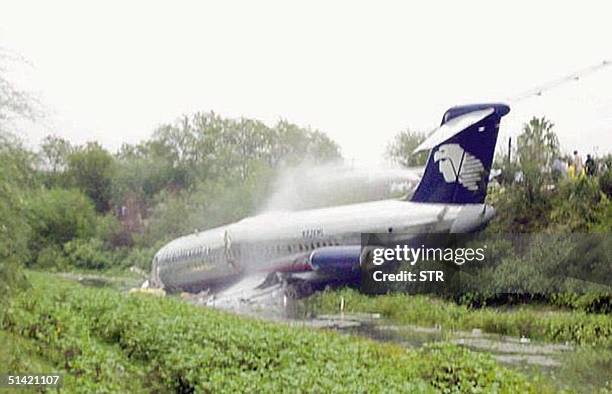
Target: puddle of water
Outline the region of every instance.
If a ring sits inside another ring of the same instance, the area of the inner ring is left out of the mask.
[[[183,294],[184,299],[197,305],[205,305],[236,313],[283,323],[292,326],[331,329],[347,335],[357,335],[378,341],[392,343],[408,348],[418,348],[427,343],[443,341],[451,342],[477,352],[488,353],[499,362],[528,375],[544,375],[559,388],[580,392],[591,392],[606,386],[607,376],[611,375],[610,369],[606,363],[593,362],[587,355],[585,364],[577,369],[575,357],[578,351],[570,345],[546,343],[528,339],[485,333],[478,329],[467,331],[455,331],[443,330],[439,327],[428,327],[398,324],[384,319],[380,314],[358,313],[319,314],[307,303],[288,299],[281,285],[274,285],[263,289],[253,286],[254,281],[247,281],[216,295],[202,294]],[[589,378],[589,374],[595,374],[596,379]],[[607,354],[605,348],[599,356]]]
[[[379,341],[395,343],[408,348],[417,348],[431,342],[448,341],[477,351],[490,353],[500,362],[508,364],[526,363],[546,367],[554,367],[561,364],[556,358],[560,353],[571,351],[571,347],[566,345],[538,343],[524,338],[515,338],[485,333],[477,329],[470,331],[452,331],[442,330],[438,327],[424,327],[413,325],[401,325],[385,320],[378,314],[359,313],[319,314],[309,309],[309,305],[286,298],[281,285],[274,285],[261,290],[257,286],[260,280],[248,279],[216,295],[201,294],[197,295],[186,294],[182,296],[190,302],[200,305],[205,305],[241,314],[287,323],[293,326],[303,326],[338,330],[343,333],[362,336]]]
[[[260,289],[259,284],[266,279],[264,275],[260,277],[249,277],[216,294],[203,293],[195,294],[183,293],[182,297],[189,302],[199,305],[204,305],[240,314],[278,321],[285,321],[293,325],[300,325],[321,328],[337,329],[348,333],[367,337],[376,340],[406,344],[410,347],[418,347],[428,342],[443,341],[451,341],[459,345],[479,350],[486,350],[490,352],[503,354],[512,353],[549,356],[560,351],[572,350],[566,345],[538,344],[522,338],[503,337],[498,335],[486,334],[480,330],[448,332],[436,327],[424,327],[413,325],[401,325],[385,320],[377,313],[357,313],[319,314],[306,303],[288,298],[280,284],[276,284]]]
[[[100,288],[107,287],[116,289],[120,291],[127,291],[133,288],[139,288],[142,281],[139,277],[118,277],[104,276],[92,274],[64,273],[57,273],[56,275],[64,279],[75,281],[84,286]]]
[[[476,351],[489,353],[500,362],[508,364],[524,363],[546,367],[554,367],[560,365],[559,357],[564,353],[574,351],[572,346],[561,344],[550,344],[531,341],[524,338],[518,338],[486,333],[478,329],[470,331],[448,331],[435,327],[425,327],[413,325],[398,325],[380,318],[380,315],[354,314],[340,314],[338,315],[319,315],[308,320],[306,325],[337,329],[342,332],[349,334],[362,336],[379,341],[395,343],[410,348],[418,348],[427,343],[444,341],[453,343]]]

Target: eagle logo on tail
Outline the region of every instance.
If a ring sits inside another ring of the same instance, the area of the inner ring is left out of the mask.
[[[439,164],[439,170],[444,178],[445,182],[449,183],[458,182],[467,189],[471,191],[477,191],[485,170],[483,164],[478,158],[466,151],[458,144],[442,144],[434,155],[434,161]]]

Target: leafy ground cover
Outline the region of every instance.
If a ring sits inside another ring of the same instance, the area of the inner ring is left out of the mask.
[[[191,306],[176,299],[124,294],[108,289],[87,288],[45,274],[29,273],[31,288],[15,296],[2,318],[2,336],[28,350],[21,353],[41,360],[41,368],[53,367],[68,374],[69,391],[95,392],[234,392],[238,391],[259,392],[283,391],[314,392],[427,392],[434,391],[515,392],[546,391],[547,387],[542,383],[500,366],[491,357],[448,344],[431,345],[415,351],[330,332],[291,327],[227,314],[219,311]],[[28,362],[13,358],[12,363]]]

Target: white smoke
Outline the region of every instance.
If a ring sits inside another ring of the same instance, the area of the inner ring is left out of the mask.
[[[340,163],[321,165],[316,165],[306,162],[297,166],[285,169],[279,175],[275,181],[272,193],[262,206],[261,212],[296,210],[370,201],[402,196],[411,193],[418,182],[422,173],[422,168],[406,168],[386,166],[382,167],[351,165]]]

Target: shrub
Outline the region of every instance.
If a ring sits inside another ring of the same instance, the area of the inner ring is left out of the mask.
[[[65,243],[78,238],[87,238],[95,234],[96,216],[92,202],[83,194],[76,190],[52,189],[41,189],[32,195],[27,202],[27,216],[28,222],[32,229],[32,235],[29,246],[33,253],[31,263],[36,262],[38,253],[47,246],[53,246],[60,247]]]
[[[558,189],[553,198],[552,204],[553,208],[550,213],[551,228],[559,230],[580,231],[586,231],[599,222],[608,208],[610,203],[606,196],[601,192],[597,181],[592,178],[581,178],[575,181],[571,180],[563,182],[558,185]]]
[[[112,214],[97,216],[95,237],[101,240],[108,249],[120,247],[131,246],[132,244],[132,237],[130,233],[124,229],[120,221]]]
[[[69,263],[64,254],[62,249],[56,245],[50,245],[42,249],[38,254],[36,262],[36,267],[42,269],[60,270],[64,270],[68,268]]]
[[[104,249],[102,241],[94,238],[87,240],[83,240],[79,239],[68,242],[64,245],[64,251],[68,264],[71,266],[82,269],[101,269],[110,268],[113,264],[113,260],[110,254]]]
[[[135,248],[131,248],[122,264],[122,265],[128,267],[135,266],[143,270],[148,272],[151,267],[151,263],[155,254],[161,247],[159,244],[152,247]]]
[[[602,192],[606,194],[608,198],[612,198],[612,168],[609,168],[600,175],[598,182],[599,182],[599,186]]]

